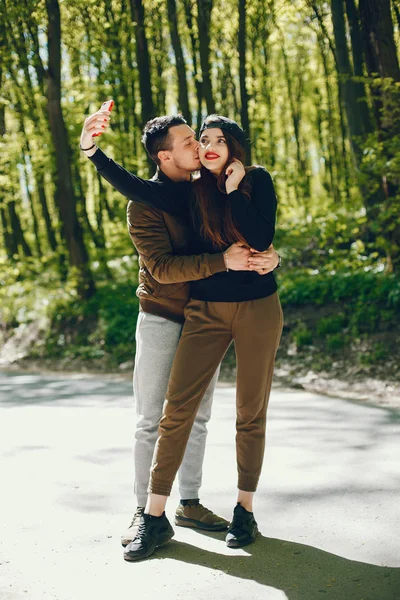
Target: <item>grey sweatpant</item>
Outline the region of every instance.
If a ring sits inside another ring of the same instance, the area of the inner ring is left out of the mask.
[[[134,395],[136,403],[137,422],[135,435],[134,450],[135,481],[134,486],[138,506],[145,507],[154,448],[158,437],[158,428],[162,413],[172,364],[181,333],[182,326],[167,319],[143,312],[139,312],[136,331],[136,353],[133,380]],[[178,473],[179,491],[181,499],[198,498],[202,479],[202,467],[204,456],[207,432],[207,424],[210,418],[213,395],[219,372],[219,368],[205,393],[194,422],[181,466]]]

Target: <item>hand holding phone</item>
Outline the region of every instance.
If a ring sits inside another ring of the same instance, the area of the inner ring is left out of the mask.
[[[105,101],[101,106],[100,110],[107,110],[111,112],[112,109],[114,104],[114,102],[111,98],[111,100]]]
[[[99,111],[100,112],[105,110],[111,112],[112,109],[114,105],[114,101],[112,99],[104,102],[103,103]],[[101,135],[103,133],[101,132],[97,133],[93,133],[92,137],[96,137]]]

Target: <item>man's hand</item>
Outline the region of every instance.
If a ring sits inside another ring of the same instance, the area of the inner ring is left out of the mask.
[[[260,275],[264,275],[274,270],[278,266],[279,262],[279,257],[272,245],[264,252],[259,252],[256,250],[251,248],[250,251],[251,252],[248,263],[251,270],[257,271]]]
[[[240,271],[247,271],[252,270],[248,263],[251,256],[251,252],[248,248],[244,247],[237,243],[235,243],[228,248],[224,253],[226,257],[227,266],[229,270]]]
[[[104,133],[110,126],[110,112],[106,109],[101,109],[87,118],[85,119],[79,143],[82,149],[89,148],[95,143],[95,138],[93,138],[93,134],[97,133],[98,134]],[[96,152],[96,148],[93,149],[85,154],[89,157]]]
[[[245,175],[245,170],[243,165],[238,159],[234,159],[232,163],[226,168],[226,172],[227,178],[225,185],[227,194],[235,190],[237,190],[240,183]]]

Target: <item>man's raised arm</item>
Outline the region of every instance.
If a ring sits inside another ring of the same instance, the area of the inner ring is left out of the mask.
[[[80,143],[80,148],[95,166],[100,175],[107,181],[120,193],[128,199],[137,202],[163,210],[170,209],[170,203],[163,194],[162,186],[153,181],[146,180],[128,171],[105,154],[101,149],[96,146],[93,136],[95,134],[105,133],[110,126],[110,114],[108,110],[101,109],[87,118],[84,123],[81,134]]]

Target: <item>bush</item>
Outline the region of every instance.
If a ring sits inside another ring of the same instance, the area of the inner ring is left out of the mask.
[[[322,337],[326,336],[329,334],[336,334],[342,331],[346,327],[348,320],[344,314],[339,314],[324,318],[322,318],[318,323],[316,329],[317,334]]]
[[[304,323],[302,323],[293,331],[293,340],[295,341],[296,347],[300,349],[300,348],[304,346],[311,345],[313,341],[312,333]]]
[[[32,344],[31,355],[37,358],[73,359],[101,364],[110,367],[132,360],[135,352],[135,333],[139,304],[135,294],[137,271],[135,261],[121,259],[113,268],[112,279],[96,281],[97,293],[87,302],[80,301],[70,282],[61,283],[55,270],[50,268],[42,273],[34,261],[27,261],[24,272],[22,263],[4,266],[0,276],[0,321],[2,340],[6,340],[16,327],[40,320],[44,322],[40,339]],[[371,347],[383,332],[397,332],[400,328],[400,277],[373,270],[349,271],[323,271],[302,269],[290,270],[286,267],[277,272],[281,302],[294,326],[286,323],[284,338],[299,349],[311,346],[313,355],[318,352],[329,360],[329,356],[354,345],[352,351],[356,353],[361,344],[367,350],[359,360],[365,364],[382,363],[390,353],[384,345]],[[224,362],[226,372],[233,373],[234,357],[232,348]]]
[[[138,300],[135,294],[135,286],[130,283],[112,283],[101,286],[94,296],[85,304],[75,301],[64,304],[62,310],[59,305],[53,315],[52,324],[46,342],[47,351],[62,357],[80,357],[90,360],[109,355],[113,362],[118,363],[131,359],[134,355],[135,347],[135,332],[139,306]]]
[[[390,350],[382,343],[377,343],[374,347],[366,352],[363,352],[359,357],[361,364],[369,366],[378,363],[385,362],[390,356]]]
[[[346,347],[349,343],[349,339],[345,336],[338,333],[333,334],[327,337],[325,342],[327,350],[331,352],[336,352]]]
[[[326,307],[332,306],[332,316],[322,318],[317,327],[317,334],[321,336],[336,333],[348,327],[354,336],[360,333],[373,333],[391,328],[400,326],[400,279],[394,275],[370,272],[329,274],[323,273],[308,273],[302,272],[295,275],[288,273],[281,273],[279,280],[279,292],[283,307],[309,306]]]

